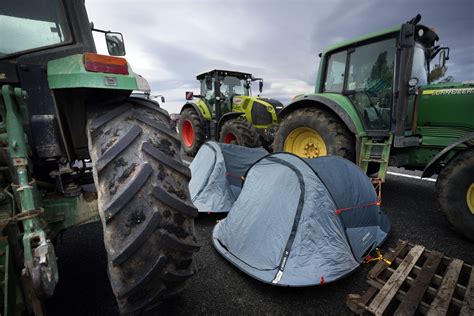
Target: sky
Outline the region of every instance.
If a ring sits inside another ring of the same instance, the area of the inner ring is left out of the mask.
[[[94,27],[123,33],[127,53],[125,57],[135,71],[147,79],[154,94],[163,94],[167,101],[161,105],[171,113],[179,112],[185,101],[185,91],[199,92],[199,85],[195,75],[214,69],[224,69],[250,72],[256,77],[264,77],[264,86],[262,96],[275,98],[287,104],[294,95],[313,92],[319,60],[318,54],[327,46],[357,36],[401,24],[411,19],[419,12],[422,16],[421,24],[435,28],[440,38],[439,44],[450,47],[450,59],[447,63],[448,73],[458,81],[474,80],[474,0],[393,0],[389,1],[375,0],[325,0],[302,1],[256,0],[249,1],[207,0],[86,0],[89,19],[94,22]],[[99,53],[106,53],[104,34],[95,33],[96,45]]]

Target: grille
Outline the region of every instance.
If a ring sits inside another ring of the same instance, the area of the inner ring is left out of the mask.
[[[267,111],[267,107],[257,101],[255,101],[252,108],[251,113],[252,117],[252,121],[254,125],[267,125],[272,124],[272,117],[271,113]]]

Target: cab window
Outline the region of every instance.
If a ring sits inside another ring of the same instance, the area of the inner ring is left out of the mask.
[[[324,83],[324,87],[323,92],[332,92],[341,93],[343,89],[345,68],[347,54],[344,50],[343,52],[336,53],[329,56],[328,61],[328,65],[326,74],[326,78]]]
[[[201,80],[201,94],[203,97],[206,104],[211,112],[212,116],[216,115],[215,114],[215,110],[216,102],[214,89],[215,85],[215,78],[212,78],[212,80],[211,89],[207,89],[206,82],[205,78]]]

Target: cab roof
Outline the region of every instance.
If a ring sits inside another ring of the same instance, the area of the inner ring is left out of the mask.
[[[350,46],[355,46],[363,42],[368,41],[372,39],[379,38],[390,37],[390,35],[395,35],[399,33],[401,29],[402,25],[398,25],[393,27],[385,29],[381,31],[373,32],[360,36],[326,47],[323,51],[321,55],[325,55],[330,52],[335,51]],[[430,36],[424,36],[423,38],[419,38],[416,40],[423,42],[428,45],[434,45],[434,41],[438,41],[438,37],[435,32],[425,25],[417,24],[416,26],[416,30],[423,29],[425,34]]]
[[[253,74],[236,71],[226,70],[215,69],[210,71],[199,74],[196,78],[200,80],[204,79],[206,75],[210,75],[211,77],[218,76],[234,76],[238,78],[251,79],[252,79],[252,75]]]
[[[394,34],[400,31],[401,27],[401,25],[397,25],[397,26],[385,29],[381,31],[373,32],[344,41],[327,47],[323,50],[322,54],[324,55],[331,51],[337,50],[341,48],[349,46],[356,45],[359,43],[373,38],[382,37],[388,36],[390,34]]]

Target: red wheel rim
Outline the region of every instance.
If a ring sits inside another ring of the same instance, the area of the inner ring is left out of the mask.
[[[224,140],[223,142],[227,144],[229,144],[237,140],[236,136],[233,133],[229,133],[225,135]]]
[[[186,147],[190,147],[193,145],[194,141],[194,130],[191,121],[186,119],[183,123],[182,127],[182,131],[181,131],[183,142]]]

